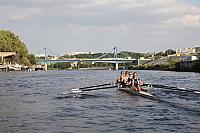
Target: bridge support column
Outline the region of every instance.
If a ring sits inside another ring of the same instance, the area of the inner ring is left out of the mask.
[[[140,65],[140,59],[137,59],[137,65]]]
[[[48,65],[46,63],[44,68],[46,72],[47,69],[48,71]]]
[[[115,63],[114,66],[114,70],[118,70],[118,63]]]

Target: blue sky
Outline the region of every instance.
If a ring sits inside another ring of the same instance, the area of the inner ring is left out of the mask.
[[[177,49],[178,48],[190,47],[200,45],[199,34],[200,36],[200,1],[196,0],[0,0],[0,29],[9,30],[19,35],[22,41],[26,43],[31,53],[38,53],[42,48],[47,47],[56,53],[63,54],[61,53],[76,51],[99,52],[106,52],[111,50],[115,45],[121,50],[125,50],[137,52],[154,52],[163,51],[169,48]]]

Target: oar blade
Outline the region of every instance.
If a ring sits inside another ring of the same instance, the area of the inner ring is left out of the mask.
[[[200,94],[200,91],[194,91],[194,93]]]
[[[81,93],[83,91],[78,88],[73,88],[75,89],[71,89],[72,93]]]

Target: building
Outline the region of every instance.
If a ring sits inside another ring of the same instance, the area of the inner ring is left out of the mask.
[[[200,53],[200,46],[195,46],[197,47],[189,48],[185,48],[181,49],[183,48],[177,49],[176,50],[176,55],[178,56],[191,55],[196,55]]]
[[[178,59],[184,61],[193,61],[199,59],[195,56],[185,55],[183,56],[170,56],[170,58],[174,59]]]
[[[35,54],[35,57],[45,57],[45,54]]]
[[[197,46],[195,47],[194,48],[196,54],[200,54],[200,46]]]
[[[180,56],[183,55],[190,55],[194,53],[196,51],[192,48],[182,48],[184,49],[179,48],[181,49],[176,49],[176,55]]]

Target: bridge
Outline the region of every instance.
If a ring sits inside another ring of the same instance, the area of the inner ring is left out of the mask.
[[[38,64],[47,64],[56,63],[71,62],[89,62],[96,63],[94,62],[105,63],[110,63],[114,64],[114,69],[117,70],[118,70],[118,65],[121,63],[131,63],[136,62],[138,66],[140,63],[140,59],[130,59],[118,58],[117,47],[115,47],[113,48],[114,52],[113,51],[114,58],[102,58],[109,54],[110,53],[107,53],[97,58],[93,59],[76,59],[78,58],[72,59],[66,59],[52,60],[48,60],[46,57],[46,48],[44,49],[45,51],[45,60],[41,60],[36,63]]]

